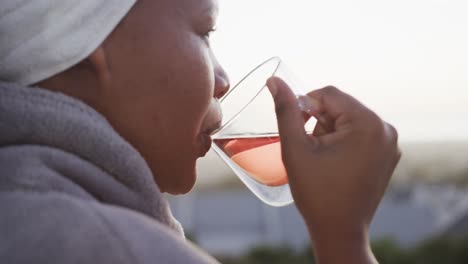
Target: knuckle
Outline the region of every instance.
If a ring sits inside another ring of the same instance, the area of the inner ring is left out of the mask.
[[[395,159],[400,160],[401,152],[398,145],[398,133],[396,129],[391,125],[382,120],[375,115],[375,119],[374,120],[373,125],[369,126],[368,135],[370,141],[374,143],[371,145],[378,146],[386,151],[384,152],[391,153],[395,156]]]
[[[401,158],[403,154],[402,155],[402,150],[398,147],[397,146],[396,157],[396,162],[398,162]]]
[[[275,103],[275,111],[278,116],[281,116],[288,115],[288,113],[292,111],[293,108],[295,103],[296,103],[295,98],[278,98]]]
[[[282,112],[283,110],[283,106],[277,102],[276,102],[274,106],[275,112],[278,114]]]
[[[381,120],[377,115],[373,114],[367,121],[367,125],[365,129],[364,134],[367,139],[366,142],[371,146],[389,150],[391,148],[396,148],[396,134],[393,134],[393,132],[388,132],[389,129],[384,121]]]
[[[367,130],[372,137],[373,138],[380,139],[384,135],[385,129],[385,125],[378,115],[373,112],[374,111],[367,110],[368,114],[367,124]]]
[[[382,122],[379,123],[374,125],[370,130],[371,137],[376,141],[381,142],[381,145],[384,141],[386,143],[387,140],[385,134],[385,130],[384,126]]]
[[[388,137],[390,138],[390,141],[393,145],[397,145],[399,136],[398,133],[397,129],[392,125],[388,123],[386,123]]]
[[[284,116],[287,111],[287,106],[286,108],[285,104],[279,103],[275,105],[275,111],[278,117]]]
[[[322,89],[324,94],[324,95],[333,96],[334,96],[340,93],[341,91],[337,88],[334,86],[328,85],[330,86],[327,86]]]

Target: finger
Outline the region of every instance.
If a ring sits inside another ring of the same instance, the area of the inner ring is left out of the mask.
[[[323,133],[329,132],[333,132],[334,128],[334,122],[328,116],[324,111],[320,102],[316,99],[310,96],[306,95],[307,96],[300,96],[296,99],[298,100],[300,109],[303,113],[305,122],[309,121],[309,118],[313,116],[317,123],[316,127],[318,127],[317,131],[323,131]]]
[[[307,95],[319,101],[323,112],[331,119],[327,122],[332,122],[336,121],[339,117],[345,114],[349,116],[353,115],[357,109],[362,109],[363,105],[357,100],[351,96],[347,94],[332,86],[328,86],[311,92]]]
[[[317,123],[312,134],[313,136],[318,137],[325,135],[328,133],[326,128],[321,124],[318,121]]]
[[[273,97],[275,104],[275,108],[280,136],[283,146],[287,147],[294,142],[302,142],[306,138],[306,134],[304,126],[304,118],[298,105],[296,97],[294,94],[285,82],[279,78],[275,77],[271,77],[267,82],[267,85]]]
[[[319,131],[320,131],[324,132],[321,134],[326,134],[331,133],[335,131],[335,124],[333,119],[326,113],[320,113],[313,116],[316,118],[317,122],[317,127],[319,127]]]

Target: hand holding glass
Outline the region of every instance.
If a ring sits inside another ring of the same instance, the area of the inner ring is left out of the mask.
[[[284,206],[294,202],[289,187],[287,174],[282,161],[281,150],[274,103],[272,96],[266,86],[266,81],[272,76],[278,77],[287,83],[298,99],[298,104],[302,111],[308,113],[311,106],[301,85],[277,56],[266,61],[252,71],[245,77],[221,99],[221,107],[223,111],[223,117],[221,128],[214,132],[212,136],[214,141],[213,149],[251,191],[262,201],[273,206]],[[306,123],[306,131],[312,131],[315,125],[315,118]]]

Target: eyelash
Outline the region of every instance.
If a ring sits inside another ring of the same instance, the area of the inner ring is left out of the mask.
[[[210,29],[210,30],[203,34],[203,38],[204,37],[208,39],[210,38],[211,34],[215,32],[217,29],[218,28],[214,27]]]

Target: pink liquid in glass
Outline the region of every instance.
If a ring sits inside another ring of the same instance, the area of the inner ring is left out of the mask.
[[[253,178],[258,182],[265,185],[274,187],[283,185],[288,183],[287,174],[281,158],[281,147],[279,137],[275,136],[276,137],[263,137],[241,138],[235,138],[215,139],[214,143],[226,153],[231,159],[234,162],[248,173]]]

